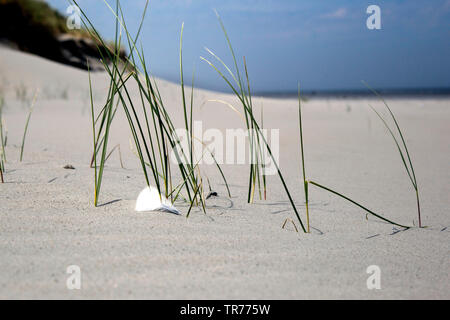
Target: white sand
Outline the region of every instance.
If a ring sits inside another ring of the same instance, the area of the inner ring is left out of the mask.
[[[116,153],[108,161],[100,202],[110,204],[93,208],[93,169],[89,168],[92,144],[86,72],[0,47],[0,82],[6,96],[5,118],[8,134],[6,183],[0,186],[0,298],[194,298],[232,298],[277,299],[281,298],[450,299],[449,265],[450,147],[450,107],[448,99],[396,99],[389,102],[403,129],[412,157],[421,193],[423,223],[430,227],[395,233],[392,226],[371,218],[365,220],[365,212],[343,200],[318,189],[310,188],[312,234],[296,233],[292,226],[281,230],[284,219],[295,217],[277,177],[269,178],[267,201],[257,201],[252,206],[246,203],[248,166],[225,166],[224,170],[231,185],[232,199],[227,200],[223,183],[214,167],[203,167],[220,197],[210,201],[207,216],[196,208],[189,219],[167,213],[138,213],[134,211],[135,199],[145,184],[138,161],[129,148],[129,128],[121,113],[114,123],[110,146],[120,143],[125,166],[122,170]],[[304,104],[304,131],[307,171],[310,178],[334,188],[393,220],[410,225],[417,222],[415,196],[392,139],[364,100],[322,100],[310,100]],[[305,215],[299,153],[297,100],[263,99],[267,127],[281,128],[280,164],[303,219]],[[196,119],[203,119],[205,127],[231,128],[241,126],[239,117],[223,105],[207,103],[200,111],[199,107],[206,99],[219,98],[238,105],[232,96],[199,90],[196,94]],[[16,97],[15,90],[23,82],[31,95],[34,87],[41,90],[30,124],[23,163],[18,163],[19,151],[27,110]],[[163,97],[177,125],[182,126],[179,86],[159,80]],[[82,290],[68,290],[66,268],[70,265],[80,265],[82,274]],[[366,267],[377,264],[381,270],[381,290],[368,290]],[[98,104],[108,85],[105,74],[94,74],[93,78]],[[176,204],[185,215],[187,204]],[[62,169],[65,164],[72,164],[77,170]],[[372,104],[382,110],[381,103],[373,99]]]

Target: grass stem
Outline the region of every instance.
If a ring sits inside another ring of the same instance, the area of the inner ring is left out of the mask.
[[[313,181],[309,180],[308,182],[313,185],[320,188],[332,193],[352,203],[361,208],[370,214],[382,220],[394,225],[408,229],[412,227],[405,226],[397,223],[385,218],[380,215],[379,215],[365,207],[351,199],[345,196],[340,193]]]
[[[298,84],[298,93],[299,115],[299,127],[300,139],[301,153],[302,167],[303,179],[305,198],[306,216],[307,232],[310,233],[309,207],[308,183],[306,179],[305,167],[304,152],[303,135],[302,118],[301,101],[300,88],[300,84]]]
[[[381,95],[377,91],[372,88],[364,81],[361,82],[382,101],[384,105],[388,111],[394,123],[401,140],[404,151],[402,149],[398,140],[384,118],[369,104],[371,108],[377,115],[383,123],[388,130],[392,137],[396,145],[402,160],[404,166],[410,179],[412,185],[415,191],[417,205],[418,217],[419,228],[423,227],[422,226],[420,205],[418,185],[414,169],[410,155],[404,137],[397,120],[391,109]],[[406,157],[409,163],[405,162]]]
[[[22,162],[23,158],[24,149],[26,137],[30,119],[34,108],[34,104],[36,100],[38,92],[38,90],[37,89],[33,98],[32,103],[30,107],[26,122],[24,130],[24,132],[22,140],[20,156],[20,162]]]

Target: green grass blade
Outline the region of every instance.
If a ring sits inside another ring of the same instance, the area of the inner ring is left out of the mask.
[[[89,88],[90,93],[91,113],[92,122],[93,136],[93,161],[95,170],[94,179],[94,206],[97,206],[98,201],[97,188],[97,181],[98,177],[97,172],[97,157],[96,144],[97,146],[96,137],[95,123],[94,104],[92,90],[91,76],[89,68],[89,64],[88,62],[88,66]]]
[[[419,197],[418,185],[414,169],[410,155],[404,137],[397,120],[394,115],[387,103],[378,92],[369,86],[366,82],[362,81],[364,85],[378,97],[383,103],[389,112],[394,122],[401,139],[404,148],[408,159],[409,165],[411,171],[410,175],[408,170],[407,170],[414,188],[415,190],[417,203],[418,217],[419,227],[422,227],[421,218],[420,202]],[[405,165],[404,157],[402,154],[402,159]],[[396,140],[397,146],[398,144]],[[412,179],[411,177],[412,174]]]
[[[264,186],[264,200],[267,200],[267,195],[266,182],[265,165],[264,161],[263,160],[262,166],[263,188]],[[264,129],[264,111],[262,103],[261,106],[261,129]],[[263,147],[259,146],[261,151],[261,158],[262,156],[262,148]]]
[[[200,185],[198,185],[196,189],[193,197],[191,201],[190,206],[187,213],[186,218],[188,218],[192,209],[193,206],[198,193],[200,189]]]
[[[406,152],[412,175],[414,181],[413,185],[417,186],[417,183],[412,163],[406,143],[399,125],[397,120],[394,115],[387,103],[377,91],[370,87],[367,83],[363,81],[363,84],[365,84],[367,88],[373,92],[383,103],[389,112],[393,120],[399,134],[402,141],[403,146]]]
[[[234,50],[225,27],[217,11],[215,9],[214,11],[219,22],[222,30],[224,34],[234,61],[238,83],[242,94],[243,87],[239,69],[238,66],[237,60],[235,56]]]
[[[195,72],[195,65],[194,68],[192,76],[191,90],[190,105],[190,122],[189,126],[190,132],[189,130],[190,140],[190,162],[192,166],[193,160],[193,155],[194,151],[193,146],[193,114],[194,96],[194,92]]]
[[[310,233],[310,229],[309,208],[308,183],[306,179],[305,167],[304,152],[303,136],[302,115],[301,100],[300,89],[300,84],[298,84],[298,93],[299,115],[299,129],[300,137],[301,155],[302,167],[303,179],[305,198],[306,213],[307,221],[306,220],[307,226],[307,232]]]
[[[402,160],[404,166],[406,170],[412,184],[414,188],[416,188],[415,181],[414,183],[413,177],[412,177],[407,164],[400,146],[397,140],[397,139],[389,126],[382,116],[379,114],[373,106],[369,104],[369,106],[376,114],[383,123],[388,130],[392,137],[396,145]]]
[[[35,103],[37,97],[38,91],[36,91],[30,108],[29,111],[26,122],[23,135],[22,140],[20,155],[20,162],[22,162],[26,138],[27,133],[29,124],[34,107],[34,103]]]
[[[309,180],[308,182],[313,185],[336,195],[352,203],[361,208],[370,214],[382,220],[394,225],[408,229],[412,227],[405,226],[397,223],[385,218],[380,215],[377,214],[365,207],[360,204],[336,191],[333,190],[313,181]]]

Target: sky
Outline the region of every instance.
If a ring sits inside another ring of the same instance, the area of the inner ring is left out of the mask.
[[[195,69],[196,86],[210,89],[227,91],[226,84],[211,67],[201,60],[201,56],[211,58],[205,47],[209,48],[220,57],[231,67],[233,63],[226,41],[213,9],[220,14],[231,40],[239,61],[246,57],[252,92],[285,92],[296,91],[298,81],[304,90],[346,90],[363,89],[362,80],[377,88],[419,88],[450,87],[450,0],[391,0],[387,1],[335,0],[150,0],[140,40],[144,49],[147,63],[153,75],[179,83],[179,43],[181,26],[184,21],[183,47],[185,78],[190,79]],[[114,39],[114,16],[102,0],[77,0],[104,38]],[[136,31],[147,0],[121,0],[127,24],[131,31]],[[369,30],[365,24],[370,15],[366,12],[368,5],[379,5],[381,13],[381,29]],[[62,12],[67,12],[68,0],[47,0],[48,3]],[[113,6],[116,0],[106,0]]]

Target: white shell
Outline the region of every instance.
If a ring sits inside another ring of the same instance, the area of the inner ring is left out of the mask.
[[[135,210],[139,212],[152,211],[163,211],[170,212],[176,214],[181,214],[173,205],[169,200],[159,194],[157,188],[151,186],[143,189],[140,193],[136,201]]]

